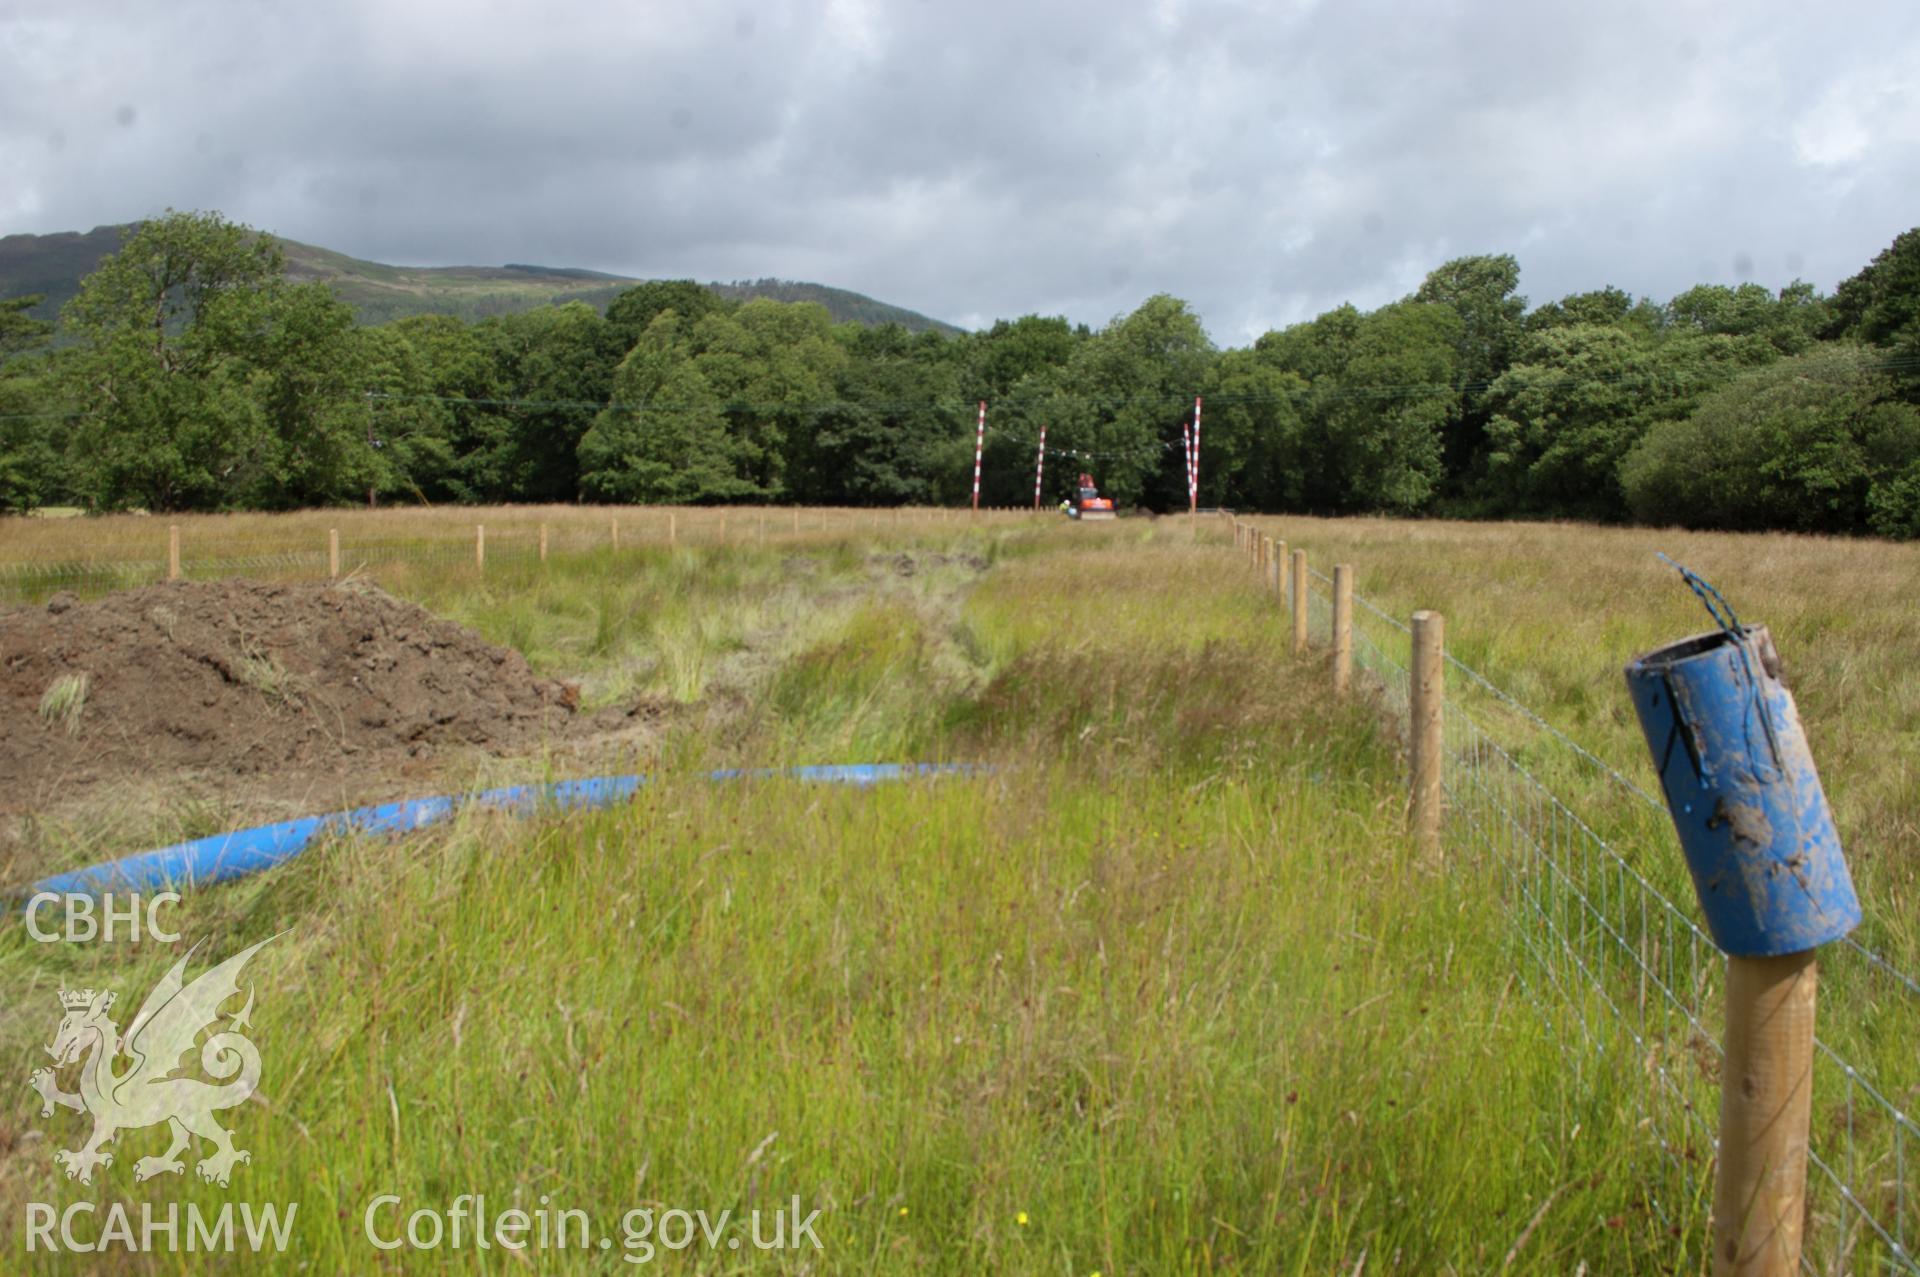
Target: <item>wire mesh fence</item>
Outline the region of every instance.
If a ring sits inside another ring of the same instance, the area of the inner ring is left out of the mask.
[[[1701,1223],[1710,1199],[1721,1074],[1725,959],[1700,924],[1665,803],[1474,669],[1448,655],[1443,772],[1449,846],[1466,871],[1482,872],[1509,920],[1515,978],[1566,1054],[1574,1077],[1622,1091],[1638,1111],[1648,1202],[1675,1234]],[[1920,981],[1874,947],[1874,921],[1821,953],[1820,1027],[1816,1038],[1803,1269],[1819,1274],[1920,1273],[1914,1250],[1920,1245],[1920,1128],[1908,1110],[1920,1108]],[[1356,592],[1351,640],[1356,688],[1377,698],[1384,712],[1403,722],[1410,703],[1411,631],[1407,624]],[[1308,631],[1314,646],[1331,645],[1333,579],[1309,568]]]
[[[1509,919],[1515,980],[1561,1044],[1573,1076],[1619,1089],[1639,1111],[1649,1204],[1676,1230],[1695,1222],[1709,1197],[1720,1077],[1725,960],[1699,924],[1664,802],[1473,668],[1448,655],[1443,766],[1449,847],[1466,870],[1482,872]],[[1920,1110],[1920,980],[1882,953],[1871,915],[1859,933],[1822,951],[1821,1026],[1816,1039],[1804,1266],[1813,1273],[1920,1273],[1920,1128],[1909,1110]],[[391,568],[534,564],[544,556],[677,543],[696,545],[948,521],[947,513],[716,511],[678,518],[654,510],[624,526],[573,523],[452,529],[437,537],[341,535],[336,559],[323,534],[296,548],[283,540],[228,539],[211,554],[180,553],[179,576],[200,581],[238,575],[313,578]],[[27,560],[0,565],[0,599],[36,601],[63,589],[90,595],[167,580],[172,567],[161,536],[158,554],[97,559]],[[1402,722],[1410,704],[1411,632],[1407,624],[1356,591],[1352,640],[1355,686]],[[1333,638],[1332,579],[1309,568],[1306,628],[1310,644],[1324,650]],[[1263,584],[1282,609],[1292,597],[1273,568]]]
[[[438,570],[532,564],[552,556],[680,547],[705,548],[851,535],[909,535],[1007,523],[1035,517],[1033,511],[1000,509],[972,512],[945,508],[623,507],[617,511],[567,510],[550,521],[533,521],[522,511],[495,512],[500,522],[461,522],[462,517],[438,511],[402,532],[383,516],[350,515],[336,530],[308,515],[275,516],[296,521],[273,535],[235,535],[224,527],[215,533],[185,522],[176,540],[165,525],[147,520],[115,523],[110,531],[89,523],[83,536],[42,537],[45,548],[21,547],[0,563],[0,602],[37,603],[65,590],[88,598],[177,578],[202,582],[243,575],[281,580],[377,573],[396,568]],[[400,525],[416,516],[395,516]]]

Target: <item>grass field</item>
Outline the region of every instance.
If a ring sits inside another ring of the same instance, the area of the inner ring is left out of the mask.
[[[1449,649],[1612,765],[1654,788],[1644,740],[1624,691],[1623,668],[1630,659],[1676,638],[1714,628],[1699,601],[1655,554],[1658,550],[1711,580],[1747,622],[1768,624],[1780,651],[1876,935],[1910,971],[1920,969],[1920,776],[1913,743],[1920,738],[1920,546],[1791,535],[1746,536],[1575,525],[1291,519],[1254,521],[1265,536],[1288,537],[1324,572],[1337,560],[1354,566],[1356,590],[1401,619],[1424,606],[1447,616]],[[1358,620],[1378,633],[1385,629],[1365,613]]]
[[[656,696],[688,706],[642,761],[660,780],[627,808],[526,822],[478,813],[403,841],[335,841],[268,876],[190,896],[179,930],[221,956],[273,935],[252,966],[264,1102],[228,1114],[251,1160],[223,1191],[187,1175],[136,1185],[132,1163],[165,1144],[157,1128],[128,1133],[91,1190],[64,1180],[51,1155],[85,1135],[77,1114],[44,1119],[25,1081],[57,1021],[59,988],[111,987],[137,999],[177,956],[161,945],[41,945],[0,930],[0,1048],[23,1082],[0,1106],[0,1212],[20,1271],[619,1272],[653,1243],[652,1262],[697,1272],[1705,1272],[1704,1149],[1664,1159],[1645,1121],[1648,1061],[1631,1052],[1594,1056],[1526,984],[1497,852],[1451,829],[1445,871],[1417,864],[1403,835],[1404,780],[1390,698],[1331,699],[1321,654],[1293,655],[1282,614],[1215,525],[944,520],[935,512],[759,531],[757,513],[703,514],[665,547],[655,512],[619,512],[636,544],[612,550],[604,511],[553,510],[182,520],[188,544],[304,545],[337,523],[347,544],[412,543],[371,572],[386,586],[527,652],[539,671],[578,678],[590,700]],[[1423,605],[1447,612],[1452,649],[1641,783],[1651,783],[1619,677],[1628,656],[1705,624],[1653,547],[1693,564],[1779,637],[1882,953],[1914,969],[1912,732],[1920,698],[1911,597],[1920,551],[1850,543],[1537,527],[1273,520],[1320,567],[1352,561],[1360,590],[1395,617]],[[299,1202],[287,1255],[50,1257],[23,1249],[27,1203]],[[415,1208],[446,1213],[464,1192],[506,1207],[583,1210],[611,1248],[377,1250],[364,1233],[369,1201],[398,1197],[375,1224],[389,1238]],[[1912,1003],[1844,974],[1823,990],[1822,1027],[1911,1107],[1920,1107]],[[629,1210],[765,1210],[799,1199],[821,1249],[667,1248]],[[883,759],[979,761],[990,773],[857,792],[774,781],[715,786],[696,779],[709,766]],[[16,557],[111,559],[114,544],[151,546],[157,520],[35,523]],[[1817,1271],[1873,1271],[1887,1259],[1821,1203],[1809,1233]],[[1628,820],[1646,872],[1684,885],[1669,830]],[[49,855],[131,850],[125,824],[105,814]],[[519,549],[476,569],[461,530],[476,521]],[[1920,1235],[1911,1188],[1879,1213]],[[547,565],[526,549],[539,522],[555,529]],[[1891,1157],[1891,1131],[1856,1146]]]

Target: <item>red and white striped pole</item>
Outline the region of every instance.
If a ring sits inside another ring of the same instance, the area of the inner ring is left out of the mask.
[[[1043,422],[1040,427],[1036,466],[1036,480],[1034,494],[1034,508],[1037,513],[1041,509],[1042,479],[1044,466],[1046,431],[1046,427]]]
[[[972,509],[976,514],[979,506],[981,471],[986,410],[986,401],[981,400],[978,407],[978,421],[976,437],[976,450],[972,489]]]
[[[1199,469],[1202,400],[1200,396],[1196,396],[1190,446],[1189,477],[1190,515],[1197,511],[1197,498]]]
[[[1193,485],[1193,462],[1192,433],[1190,423],[1183,423],[1182,432],[1183,459],[1185,463],[1187,485],[1190,493],[1190,508]]]

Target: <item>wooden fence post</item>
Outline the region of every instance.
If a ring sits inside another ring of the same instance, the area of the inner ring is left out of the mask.
[[[1713,1271],[1716,1277],[1784,1277],[1797,1272],[1802,1248],[1817,986],[1816,952],[1810,950],[1774,957],[1728,957],[1718,1161],[1712,1217]]]
[[[1411,796],[1410,827],[1418,854],[1430,863],[1438,864],[1441,854],[1443,787],[1444,617],[1435,611],[1421,610],[1412,615],[1412,667],[1410,681]]]
[[[1305,652],[1308,645],[1308,616],[1309,606],[1307,556],[1305,550],[1297,549],[1292,552],[1291,584],[1292,598],[1292,627],[1293,651],[1297,654]]]
[[[1277,605],[1284,606],[1286,601],[1288,577],[1288,550],[1285,540],[1277,540],[1275,544],[1273,588]]]
[[[181,576],[180,547],[180,533],[178,524],[170,524],[169,529],[168,564],[167,577],[169,581],[179,580]]]
[[[328,573],[329,579],[338,579],[340,572],[340,550],[338,529],[330,528],[328,532]]]
[[[800,533],[801,529],[801,517],[799,508],[796,506],[792,511],[792,532],[796,535]]]
[[[1332,671],[1335,695],[1344,696],[1349,690],[1351,682],[1352,647],[1352,578],[1350,565],[1340,564],[1335,566],[1334,581],[1332,652]]]
[[[1624,672],[1712,941],[1727,954],[1717,1157],[1709,1235],[1714,1277],[1786,1277],[1799,1271],[1806,1215],[1819,946],[1842,938],[1862,921],[1862,912],[1792,696],[1778,676],[1777,654],[1766,626],[1737,630],[1727,623],[1723,634],[1679,640],[1633,659]],[[1845,1197],[1881,1178],[1861,1167],[1862,1179],[1839,1185]],[[1844,1244],[1826,1269],[1851,1269]],[[1756,744],[1755,715],[1768,730]],[[1696,591],[1704,583],[1680,569]]]
[[[549,526],[544,522],[539,525],[539,559],[541,563],[547,562],[549,553]]]
[[[619,528],[617,518],[610,518],[609,522],[610,540],[610,547],[617,551],[619,547]]]
[[[477,570],[484,571],[485,566],[485,538],[484,525],[477,524],[475,530],[475,560]]]
[[[670,547],[674,547],[677,541],[676,512],[669,511],[668,520],[668,543]]]

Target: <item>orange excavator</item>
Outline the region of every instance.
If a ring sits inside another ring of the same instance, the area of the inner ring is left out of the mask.
[[[1110,520],[1116,517],[1113,499],[1101,497],[1091,475],[1083,473],[1079,475],[1074,498],[1069,501],[1067,512],[1070,518],[1089,520]]]

